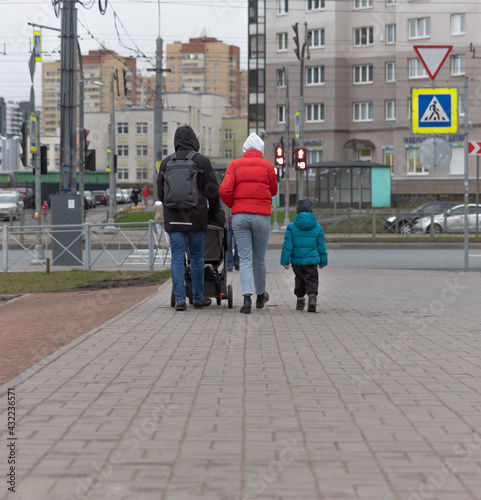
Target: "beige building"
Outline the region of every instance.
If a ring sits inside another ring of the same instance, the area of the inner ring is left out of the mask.
[[[300,61],[296,58],[293,24],[298,23],[300,47],[307,38],[303,75],[304,117],[303,124],[308,166],[320,168],[309,172],[315,194],[320,204],[333,205],[332,186],[336,186],[338,196],[355,203],[354,183],[360,180],[344,171],[345,178],[340,186],[340,172],[331,167],[320,173],[322,161],[336,161],[365,160],[392,166],[391,185],[394,204],[429,197],[437,197],[462,200],[464,166],[465,112],[469,112],[470,138],[477,139],[481,122],[481,109],[477,104],[477,90],[473,84],[478,80],[479,62],[469,47],[481,49],[481,36],[477,24],[478,5],[402,0],[351,0],[340,2],[293,0],[268,0],[259,3],[257,12],[250,16],[249,93],[249,128],[266,135],[266,156],[273,161],[273,146],[285,134],[286,120],[289,120],[291,138],[295,137],[295,113],[299,111],[300,87]],[[440,134],[451,147],[452,159],[448,167],[441,171],[429,171],[420,162],[420,144],[429,134],[414,134],[412,130],[412,112],[411,89],[431,87],[432,82],[413,48],[418,45],[453,47],[435,80],[435,87],[459,88],[458,116],[459,124],[457,132]],[[469,103],[466,111],[463,88],[466,76],[469,80]],[[475,158],[469,156],[469,176],[475,180]],[[286,117],[286,98],[289,94],[290,112]],[[470,190],[474,193],[476,183],[470,182]]]
[[[109,111],[111,93],[110,89],[112,77],[114,79],[114,109],[120,109],[137,104],[137,94],[136,83],[137,67],[135,58],[120,56],[113,51],[95,50],[82,57],[83,70],[85,82],[84,91],[84,112],[96,112]],[[55,135],[57,129],[60,125],[60,61],[42,63],[42,135]]]
[[[210,94],[172,93],[168,97],[163,110],[163,145],[162,158],[174,152],[174,134],[178,126],[189,125],[196,131],[200,144],[200,153],[214,157],[221,156],[222,121],[224,102],[224,97]],[[117,182],[121,185],[131,185],[138,182],[152,184],[154,170],[154,133],[154,107],[139,106],[115,111],[115,140],[117,159]],[[89,131],[90,149],[96,150],[96,171],[105,171],[107,153],[110,143],[109,131],[110,123],[110,113],[102,112],[85,113],[85,126]]]
[[[166,45],[166,67],[169,72],[164,75],[165,92],[169,93],[174,92],[202,92],[225,96],[226,108],[225,113],[234,116],[241,116],[247,111],[241,107],[241,83],[240,60],[240,50],[237,46],[228,45],[204,33],[198,38],[191,38],[188,43],[176,42]]]

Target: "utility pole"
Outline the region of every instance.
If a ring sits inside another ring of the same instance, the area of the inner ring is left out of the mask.
[[[156,42],[156,65],[155,70],[156,74],[155,83],[154,119],[154,143],[153,188],[153,203],[158,199],[157,186],[158,168],[162,159],[163,133],[163,113],[162,90],[162,61],[163,41],[159,36]]]
[[[310,59],[308,44],[309,37],[307,27],[307,21],[303,24],[305,29],[304,40],[301,49],[299,44],[298,23],[295,23],[292,27],[295,33],[293,39],[296,45],[294,51],[300,63],[300,81],[299,114],[299,147],[303,149],[304,143],[304,68],[305,51],[307,46],[307,59]],[[305,172],[306,178],[306,193],[308,193],[308,179],[307,168],[304,173],[302,170],[298,172],[299,178],[299,198],[303,198],[304,196],[303,178]]]
[[[115,152],[115,120],[114,97],[114,73],[112,72],[110,88],[110,151],[111,149],[110,158],[109,187],[110,196],[109,197],[109,223],[115,223],[116,212],[117,206],[116,193]]]
[[[290,167],[289,163],[290,155],[289,151],[290,139],[290,130],[289,123],[290,119],[289,100],[289,94],[288,71],[287,66],[283,66],[283,71],[285,80],[286,90],[285,113],[285,135],[286,139],[284,143],[285,171],[285,210],[284,221],[281,229],[285,230],[290,222],[290,215],[289,211],[290,199]]]
[[[60,112],[60,191],[65,193],[76,192],[76,131],[77,117],[76,109],[77,87],[77,17],[76,0],[63,0],[61,12],[61,89]]]
[[[81,215],[82,225],[85,221],[84,212],[85,194],[84,196],[85,178],[85,155],[86,143],[84,123],[84,85],[85,83],[83,71],[83,66],[80,45],[77,39],[77,46],[79,58],[79,136],[79,188],[81,211]]]

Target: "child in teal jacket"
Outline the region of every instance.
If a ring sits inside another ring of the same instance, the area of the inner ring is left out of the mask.
[[[281,256],[281,264],[287,269],[292,265],[295,276],[295,284],[294,293],[297,297],[296,310],[303,310],[305,306],[305,295],[308,294],[308,312],[316,312],[318,289],[318,266],[322,268],[327,266],[328,260],[323,230],[312,211],[312,201],[308,198],[303,198],[297,202],[297,215],[291,223],[286,228]]]

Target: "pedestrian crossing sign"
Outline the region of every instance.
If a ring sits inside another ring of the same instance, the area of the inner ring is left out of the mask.
[[[432,89],[413,89],[412,94],[412,129],[413,133],[456,133],[458,128],[458,96],[456,88],[434,88]]]

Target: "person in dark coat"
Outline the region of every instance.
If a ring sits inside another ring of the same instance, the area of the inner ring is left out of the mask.
[[[296,310],[303,310],[305,306],[305,295],[308,294],[308,312],[316,312],[318,289],[318,265],[321,269],[328,264],[328,258],[323,230],[312,211],[313,204],[309,198],[298,199],[297,208],[298,214],[286,228],[280,263],[287,269],[292,265],[295,276],[295,284],[294,293],[297,297]]]
[[[164,205],[164,229],[169,234],[171,249],[171,271],[175,300],[175,306],[176,312],[186,310],[186,291],[184,267],[186,244],[188,244],[191,263],[191,273],[194,308],[202,308],[210,305],[212,301],[208,298],[204,298],[204,238],[208,223],[208,215],[215,218],[220,206],[219,187],[210,160],[199,153],[194,156],[193,160],[197,167],[203,171],[197,175],[198,190],[200,195],[198,205],[190,209],[180,209],[170,208]],[[192,151],[198,151],[200,145],[194,130],[189,126],[182,126],[176,129],[174,140],[174,146],[177,157],[184,158]],[[171,154],[161,162],[157,184],[157,190],[160,201],[164,204],[164,176],[167,164],[171,158]]]

